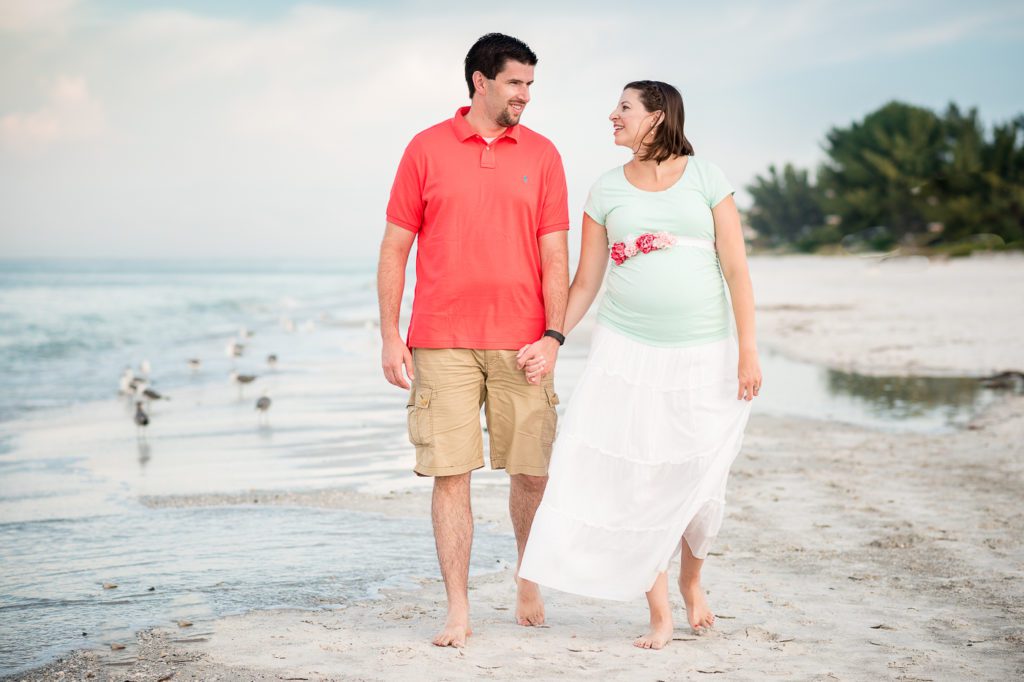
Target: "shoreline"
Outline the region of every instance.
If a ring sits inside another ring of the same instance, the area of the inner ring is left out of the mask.
[[[806,420],[755,415],[744,450],[732,474],[726,522],[706,568],[705,587],[720,619],[714,631],[697,637],[687,630],[679,596],[674,594],[675,640],[661,652],[634,650],[629,640],[644,629],[646,614],[643,598],[623,603],[598,601],[546,590],[548,627],[523,629],[511,620],[514,592],[511,568],[470,579],[475,633],[466,650],[438,649],[428,639],[443,617],[443,589],[438,578],[423,579],[418,589],[383,590],[381,599],[360,601],[342,609],[256,611],[216,620],[209,629],[188,633],[165,627],[140,632],[129,657],[102,650],[79,651],[34,671],[3,678],[12,680],[79,679],[186,679],[256,680],[271,679],[503,679],[523,675],[577,679],[630,677],[638,670],[661,679],[721,673],[744,681],[776,676],[786,679],[1005,679],[1024,671],[1024,555],[1018,539],[1024,534],[1024,513],[1015,510],[1024,477],[1024,397],[1014,396],[988,409],[967,428],[952,435],[885,434],[833,423],[825,433],[808,431]],[[256,493],[257,503],[355,509],[405,517],[429,513],[429,491],[415,490],[378,494],[341,490]],[[508,529],[504,486],[474,486],[474,518]],[[253,504],[250,494],[144,497],[148,507]],[[799,496],[786,495],[798,479],[803,486]]]

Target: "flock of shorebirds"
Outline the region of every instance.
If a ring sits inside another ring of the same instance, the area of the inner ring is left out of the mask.
[[[171,400],[170,396],[160,393],[151,386],[151,363],[147,360],[142,360],[137,371],[130,366],[125,368],[120,379],[119,393],[134,402],[135,408],[133,419],[137,429],[137,438],[145,439],[145,431],[150,422],[150,414],[146,411],[154,401]],[[237,337],[230,340],[225,347],[225,354],[233,360],[243,356],[247,341],[254,334],[243,326],[239,331]],[[229,381],[238,387],[239,399],[243,399],[244,387],[256,381],[260,377],[255,374],[242,374],[232,369],[229,375]],[[261,424],[266,424],[272,402],[266,389],[254,404]],[[201,370],[202,362],[200,358],[188,358],[186,362],[191,371],[195,373]],[[273,353],[266,356],[267,367],[272,371],[276,369],[279,357]]]

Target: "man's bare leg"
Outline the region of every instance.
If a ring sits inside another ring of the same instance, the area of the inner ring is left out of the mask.
[[[471,472],[459,475],[435,477],[432,500],[432,520],[439,563],[446,590],[448,607],[447,619],[443,630],[434,638],[433,643],[438,646],[464,647],[471,630],[469,624],[468,575],[473,532],[470,491]]]
[[[516,619],[517,623],[524,626],[542,625],[545,619],[543,601],[538,584],[519,578],[518,574],[534,517],[543,495],[548,477],[516,474],[510,476],[509,509],[518,547],[518,559],[516,571],[517,592]]]
[[[680,575],[678,584],[685,604],[689,624],[695,632],[699,632],[714,625],[715,617],[706,600],[700,581],[701,571],[704,561],[693,556],[685,539],[682,542]]]

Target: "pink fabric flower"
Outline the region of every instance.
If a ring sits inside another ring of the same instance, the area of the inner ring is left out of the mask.
[[[646,233],[636,239],[636,247],[645,254],[650,253],[654,248],[654,234]]]
[[[622,242],[616,242],[611,249],[610,255],[612,260],[618,265],[622,265],[628,257],[625,253],[626,244]]]
[[[672,246],[677,242],[674,236],[664,231],[655,234],[653,244],[655,249],[663,249]]]
[[[626,241],[614,243],[611,248],[610,256],[616,265],[622,265],[626,260],[635,256],[640,253],[646,254],[659,249],[669,248],[677,243],[677,238],[670,233],[663,231],[656,233],[644,233],[635,238],[628,237]]]

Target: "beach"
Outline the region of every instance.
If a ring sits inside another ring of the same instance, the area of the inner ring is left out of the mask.
[[[404,397],[380,379],[375,330],[357,317],[320,325],[317,362],[282,371],[274,396],[283,398],[271,432],[255,430],[225,402],[215,409],[210,386],[185,386],[154,422],[147,466],[126,467],[123,458],[141,456],[119,403],[91,402],[54,421],[35,415],[8,429],[14,457],[40,458],[75,443],[80,470],[97,481],[81,507],[132,508],[144,522],[194,513],[295,514],[299,528],[311,527],[301,514],[316,514],[327,526],[350,518],[387,534],[413,530],[402,580],[360,582],[361,597],[274,607],[272,598],[245,609],[212,609],[207,619],[162,612],[159,623],[72,652],[8,679],[187,680],[475,680],[479,679],[740,680],[1002,680],[1024,676],[1024,398],[1017,389],[972,395],[947,425],[902,428],[905,401],[928,410],[931,396],[869,401],[873,377],[897,385],[903,379],[935,377],[971,387],[977,378],[1006,370],[1024,371],[1023,259],[1018,256],[983,256],[947,261],[845,257],[758,256],[751,259],[763,352],[824,368],[842,400],[897,410],[897,417],[875,421],[808,412],[802,415],[766,400],[791,380],[765,371],[766,410],[757,405],[730,480],[725,523],[704,570],[704,586],[718,623],[708,634],[691,634],[678,592],[674,594],[675,638],[663,651],[635,650],[630,641],[646,629],[646,601],[604,602],[546,590],[547,626],[527,629],[514,624],[514,550],[503,474],[484,471],[474,477],[474,509],[479,543],[470,584],[473,634],[466,649],[440,649],[429,643],[444,617],[444,589],[430,563],[429,482],[411,475],[412,451],[404,439]],[[557,387],[566,402],[585,356],[585,333],[574,335],[559,361]],[[41,519],[39,500],[21,503],[9,497],[3,521]],[[353,565],[382,561],[356,535]],[[275,568],[302,576],[303,547]],[[310,556],[332,551],[329,545],[309,537]],[[863,377],[869,389],[850,388],[851,378]]]

